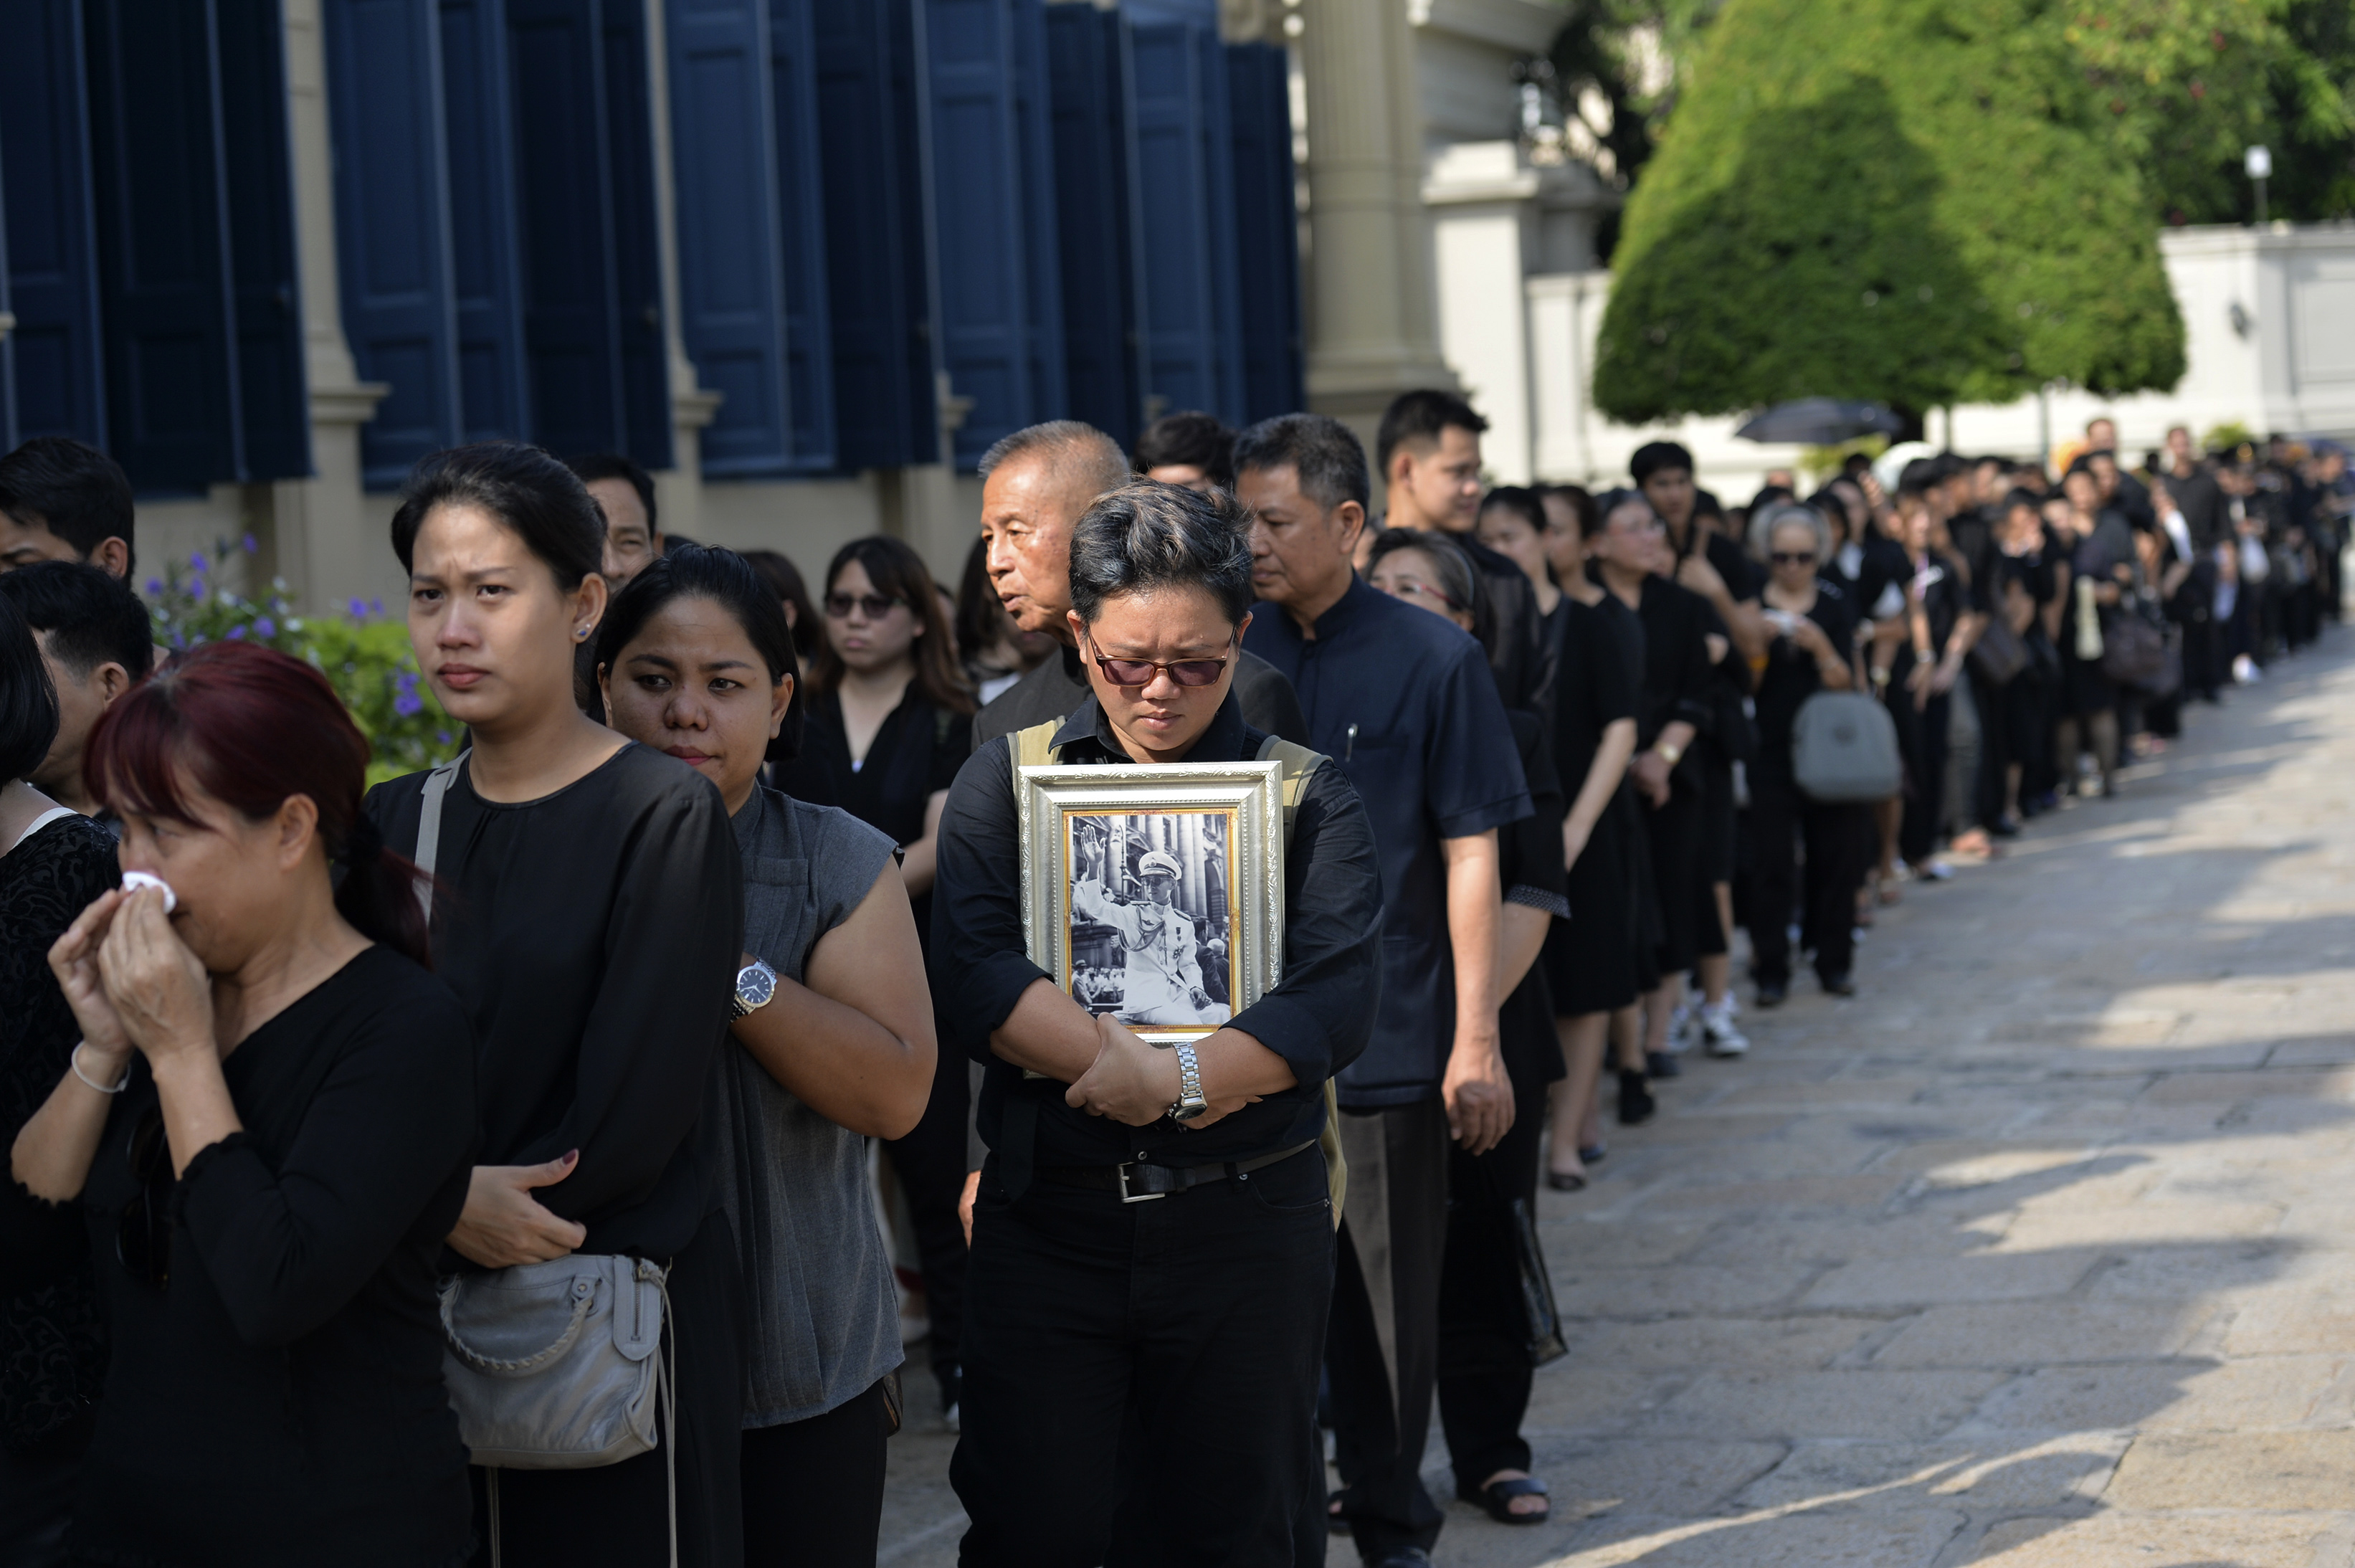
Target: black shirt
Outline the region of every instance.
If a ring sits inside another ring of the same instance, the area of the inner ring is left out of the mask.
[[[1068,1107],[1061,1082],[1032,1078],[992,1052],[989,1039],[1043,971],[1028,957],[1022,909],[1020,830],[1008,740],[988,741],[959,772],[941,823],[931,967],[944,1049],[959,1049],[986,1069],[977,1110],[981,1136],[1003,1157],[1007,1105],[1018,1094],[1036,1105],[1032,1159],[1038,1167],[1100,1167],[1138,1160],[1178,1166],[1252,1158],[1316,1137],[1323,1125],[1323,1084],[1363,1052],[1380,999],[1380,882],[1369,816],[1345,772],[1327,763],[1304,786],[1285,854],[1283,972],[1279,985],[1230,1021],[1290,1064],[1297,1084],[1193,1133],[1167,1119],[1137,1128]],[[1065,765],[1133,766],[1090,695],[1052,739]],[[1254,759],[1265,735],[1247,723],[1232,691],[1186,760],[1199,763]]]
[[[841,808],[904,846],[922,838],[930,795],[948,788],[971,751],[972,717],[936,708],[911,680],[901,700],[878,730],[862,762],[854,767],[838,695],[832,692],[813,699],[808,705],[799,754],[775,765],[774,787],[799,801]]]
[[[1793,723],[1802,704],[1823,687],[1817,657],[1787,635],[1778,634],[1770,645],[1754,701],[1763,753],[1770,757],[1786,760],[1791,750]],[[1827,575],[1817,576],[1816,599],[1806,616],[1825,632],[1838,658],[1844,663],[1850,658],[1858,620],[1846,590]]]
[[[1607,594],[1600,605],[1588,606],[1565,594],[1554,613],[1561,627],[1554,698],[1552,774],[1561,796],[1574,801],[1592,768],[1605,728],[1619,720],[1635,718],[1636,708],[1636,677],[1626,656],[1627,641],[1614,623],[1624,621],[1640,644],[1641,625],[1618,600]]]
[[[1669,723],[1682,720],[1706,735],[1714,724],[1712,674],[1706,641],[1707,634],[1721,624],[1707,600],[1658,575],[1646,576],[1636,612],[1643,624],[1646,661],[1638,685],[1637,750],[1649,747]]]
[[[1317,620],[1313,639],[1277,604],[1259,605],[1247,635],[1251,645],[1290,679],[1309,720],[1303,742],[1334,759],[1365,801],[1380,860],[1384,918],[1382,1005],[1370,1045],[1339,1082],[1341,1104],[1367,1110],[1435,1098],[1454,1038],[1453,951],[1448,933],[1443,838],[1475,837],[1530,814],[1531,806],[1513,737],[1480,644],[1446,619],[1400,602],[1355,579],[1341,599]]]
[[[436,874],[450,892],[435,903],[436,970],[464,1005],[478,1045],[483,1164],[531,1165],[581,1151],[572,1174],[534,1194],[550,1211],[589,1229],[580,1252],[667,1258],[685,1247],[718,1200],[708,1169],[691,1142],[728,1021],[742,949],[743,903],[739,850],[719,790],[682,763],[634,742],[574,784],[538,801],[509,804],[482,800],[463,764],[444,797]],[[367,806],[395,852],[410,854],[417,838],[424,773],[395,779],[370,791]]]
[[[1448,535],[1464,549],[1482,575],[1495,625],[1490,664],[1500,699],[1507,709],[1536,711],[1548,695],[1544,618],[1539,607],[1534,588],[1522,568],[1468,532]]]
[[[2166,481],[2168,490],[2183,517],[2194,549],[2208,552],[2231,533],[2231,520],[2226,498],[2212,474],[2202,467],[2187,477],[2169,477]]]
[[[975,750],[1000,737],[1042,722],[1067,719],[1092,696],[1076,649],[1064,645],[983,709],[973,721],[973,742]],[[1305,744],[1306,726],[1291,684],[1263,659],[1245,650],[1240,656],[1231,689],[1241,704],[1244,721],[1262,731]]]
[[[1568,918],[1567,871],[1562,854],[1562,824],[1566,810],[1564,789],[1546,749],[1547,729],[1535,714],[1514,709],[1507,714],[1530,793],[1532,813],[1499,829],[1499,867],[1504,902],[1536,909],[1556,918]],[[1553,1008],[1541,954],[1499,1006],[1499,1048],[1508,1079],[1521,1093],[1566,1077],[1566,1069],[1553,1021]]]
[[[472,1534],[467,1459],[444,1382],[436,1291],[437,1257],[464,1203],[475,1140],[474,1061],[467,1019],[446,986],[406,958],[375,945],[248,1036],[221,1064],[243,1130],[198,1152],[175,1184],[166,1153],[145,1185],[134,1174],[131,1147],[161,1120],[157,1093],[143,1057],[112,1107],[80,1201],[52,1210],[8,1182],[13,1221],[0,1244],[0,1275],[56,1260],[62,1245],[95,1261],[114,1347],[70,1541],[77,1560],[138,1565],[459,1564]],[[126,1210],[159,1205],[170,1275],[160,1286],[125,1265],[117,1243]],[[18,1228],[28,1220],[45,1234],[37,1245]]]

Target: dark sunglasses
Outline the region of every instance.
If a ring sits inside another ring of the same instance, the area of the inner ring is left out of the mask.
[[[1214,659],[1193,659],[1170,662],[1113,658],[1095,654],[1092,658],[1109,684],[1124,688],[1140,688],[1151,683],[1156,672],[1166,673],[1176,685],[1185,688],[1203,688],[1217,682],[1230,660],[1224,656]]]
[[[167,1138],[159,1105],[150,1105],[133,1125],[128,1139],[128,1165],[137,1190],[120,1211],[116,1232],[117,1258],[133,1276],[151,1288],[162,1289],[170,1277],[172,1221],[169,1207],[172,1176]]]
[[[860,611],[868,620],[879,620],[893,609],[906,603],[903,599],[873,593],[860,595],[836,592],[827,594],[823,603],[825,612],[830,618],[847,619],[855,609]]]
[[[1775,565],[1793,565],[1814,564],[1818,557],[1813,552],[1793,552],[1774,551],[1770,553],[1770,561]]]

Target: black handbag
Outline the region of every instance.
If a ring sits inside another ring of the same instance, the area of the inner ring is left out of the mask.
[[[1532,1212],[1527,1201],[1516,1197],[1508,1206],[1517,1258],[1527,1351],[1532,1367],[1543,1366],[1568,1354],[1568,1349],[1561,1333],[1560,1316]]]
[[[2027,644],[2000,613],[1990,616],[1970,652],[1969,659],[1975,672],[1994,687],[2006,686],[2027,669],[2030,657]]]
[[[2141,691],[2154,688],[2165,673],[2166,640],[2162,630],[2130,610],[2116,615],[2102,627],[2103,645],[2100,667],[2104,675],[2116,684]]]

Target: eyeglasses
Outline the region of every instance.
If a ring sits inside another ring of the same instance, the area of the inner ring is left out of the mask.
[[[1802,565],[1814,564],[1818,557],[1813,552],[1795,552],[1774,551],[1770,553],[1770,561],[1775,565]]]
[[[1124,688],[1140,688],[1150,684],[1156,673],[1166,673],[1176,685],[1186,688],[1203,688],[1217,682],[1230,660],[1226,657],[1169,661],[1110,658],[1095,653],[1092,658],[1109,684]]]
[[[847,620],[855,610],[861,612],[868,620],[879,620],[893,609],[906,603],[906,600],[872,593],[860,595],[836,592],[827,594],[823,603],[825,613],[831,618]]]
[[[167,1138],[159,1104],[148,1107],[132,1128],[128,1147],[128,1165],[137,1189],[119,1212],[116,1237],[117,1258],[133,1275],[152,1288],[160,1289],[169,1282],[172,1223],[168,1202],[172,1182]]]
[[[1461,602],[1440,587],[1413,577],[1396,577],[1391,579],[1385,592],[1397,598],[1423,597],[1434,601],[1451,611],[1461,611],[1464,607]]]

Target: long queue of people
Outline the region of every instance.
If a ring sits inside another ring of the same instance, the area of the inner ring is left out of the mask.
[[[869,1143],[886,1148],[912,1225],[970,1564],[1319,1563],[1338,1533],[1374,1568],[1426,1563],[1445,1517],[1420,1475],[1435,1406],[1461,1498],[1507,1525],[1550,1517],[1521,1425],[1535,1366],[1561,1351],[1532,1216],[1540,1183],[1574,1192],[1690,1048],[1742,1055],[1733,956],[1745,928],[1754,1005],[1784,1001],[1801,955],[1833,996],[1855,990],[1856,930],[1919,878],[2071,794],[2106,794],[2124,748],[2163,743],[2184,701],[2254,675],[2334,614],[2349,485],[2337,451],[2121,471],[2098,441],[2053,492],[2040,468],[1938,457],[1721,507],[1675,445],[1640,450],[1625,489],[1482,487],[1479,414],[1451,393],[1413,392],[1388,411],[1372,459],[1338,421],[1295,414],[1235,432],[1194,413],[1160,421],[1132,453],[1069,421],[1013,433],[984,457],[980,532],[954,596],[895,539],[844,546],[811,591],[790,560],[666,537],[652,481],[626,460],[477,444],[421,461],[392,523],[417,664],[465,743],[445,765],[365,789],[368,744],[316,669],[238,641],[155,657],[136,595],[130,488],[100,453],[45,439],[0,461],[0,1033],[12,1174],[0,1195],[0,1555],[21,1563],[872,1563],[900,1390],[897,1287],[871,1196]],[[1277,761],[1286,784],[1281,978],[1245,1006],[1201,978],[1223,939],[1163,914],[1126,962],[1048,976],[1025,938],[1019,767]],[[1826,691],[1879,699],[1904,767],[1881,802],[1806,789],[1800,716]],[[1135,989],[1171,984],[1212,1027],[1174,1050],[1145,1043]]]

